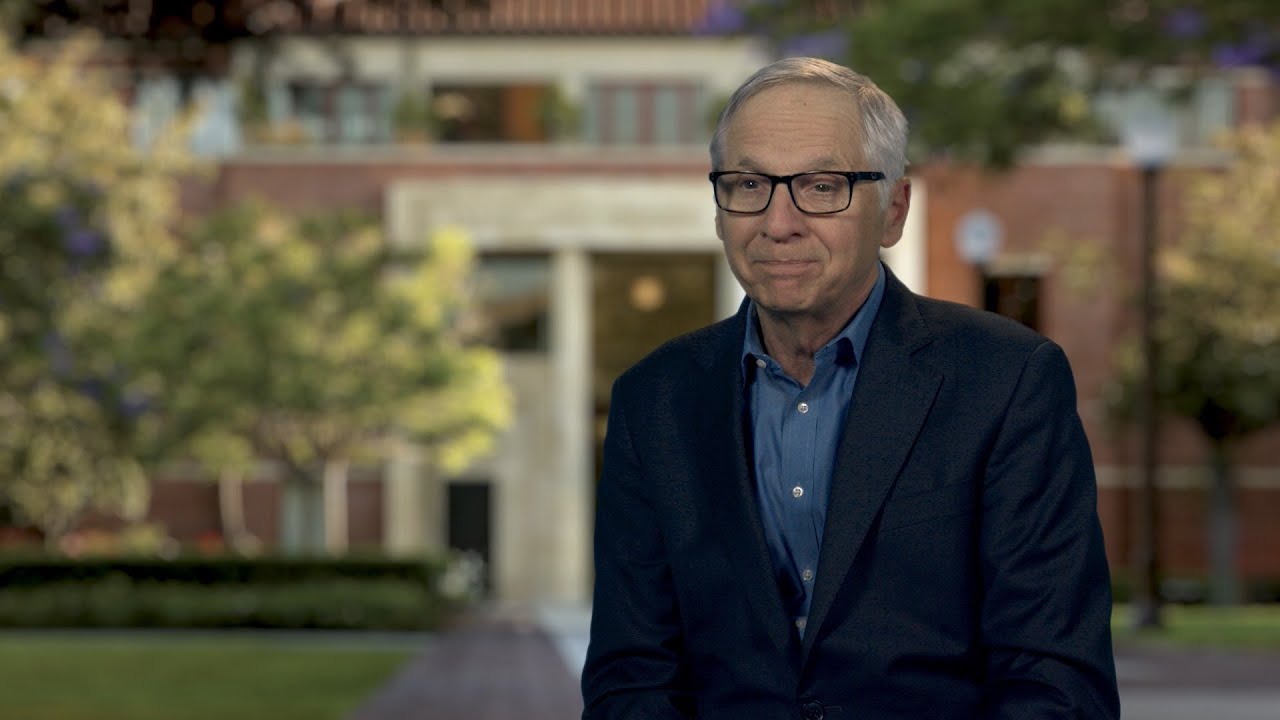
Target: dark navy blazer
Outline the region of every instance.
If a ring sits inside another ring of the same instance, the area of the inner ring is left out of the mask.
[[[803,640],[793,631],[776,586],[754,492],[740,362],[746,312],[666,344],[622,375],[614,385],[597,506],[595,549],[596,580],[590,644],[583,675],[584,717],[599,720],[794,718],[802,720],[1046,720],[1120,717],[1109,628],[1111,604],[1108,569],[1096,509],[1096,482],[1068,363],[1060,347],[1010,320],[955,304],[914,296],[890,273],[882,306],[873,326],[837,453],[811,613]]]

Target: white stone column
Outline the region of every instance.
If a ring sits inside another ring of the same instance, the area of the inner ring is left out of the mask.
[[[904,284],[916,294],[927,294],[928,239],[927,234],[927,195],[926,188],[922,180],[913,177],[911,204],[901,240],[893,247],[881,251],[881,256],[885,263]]]
[[[581,602],[588,598],[593,496],[592,396],[591,317],[591,267],[588,253],[578,248],[558,250],[554,255],[551,278],[550,317],[553,402],[552,414],[558,434],[559,473],[546,479],[548,492],[555,500],[555,511],[544,520],[555,525],[553,551],[547,554],[548,599],[561,602]]]
[[[715,309],[717,320],[729,317],[736,313],[745,295],[744,291],[731,270],[727,260],[722,251],[718,257],[715,273]]]
[[[347,552],[349,545],[349,460],[331,460],[324,464],[322,479],[322,498],[324,526],[324,547],[327,553],[338,555]]]
[[[438,552],[444,550],[443,515],[443,494],[421,451],[406,442],[397,442],[384,472],[383,493],[383,529],[384,545],[388,552],[395,554],[416,554],[425,551]]]

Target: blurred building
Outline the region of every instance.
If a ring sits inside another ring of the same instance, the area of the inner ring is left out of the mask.
[[[508,601],[584,599],[590,586],[591,512],[610,386],[617,374],[667,338],[733,313],[742,298],[715,239],[706,147],[715,114],[736,85],[770,58],[770,50],[752,38],[722,34],[729,6],[715,0],[634,2],[630,0],[254,0],[182,4],[130,20],[128,0],[117,0],[121,11],[99,20],[113,38],[169,42],[166,55],[132,69],[131,91],[142,144],[194,99],[204,103],[192,147],[217,162],[216,175],[185,189],[191,213],[256,196],[297,211],[348,206],[380,214],[394,243],[412,248],[436,225],[466,226],[480,253],[477,294],[517,396],[517,419],[491,458],[456,477],[436,477],[412,451],[355,478],[350,491],[351,542],[403,551],[450,548],[476,550],[488,559],[492,592]],[[1098,462],[1101,513],[1114,569],[1126,567],[1136,532],[1137,446],[1105,428],[1100,399],[1114,342],[1135,325],[1129,298],[1137,284],[1073,284],[1061,265],[1063,247],[1090,248],[1122,277],[1137,277],[1140,230],[1138,174],[1116,147],[1065,146],[1037,149],[1019,169],[996,176],[936,163],[918,169],[908,236],[886,259],[914,290],[1011,315],[1063,344],[1077,374],[1081,410]],[[1161,188],[1172,208],[1178,176],[1211,169],[1222,161],[1204,148],[1217,130],[1273,118],[1280,107],[1269,77],[1244,72],[1206,79],[1182,115],[1181,151]],[[1205,449],[1191,429],[1167,424],[1162,459],[1165,564],[1174,575],[1203,573]],[[1240,456],[1241,567],[1247,577],[1280,577],[1280,472],[1280,431],[1255,438]],[[205,481],[173,477],[157,484],[152,513],[183,539],[218,530],[217,491]],[[267,477],[245,488],[250,529],[269,542],[280,541],[279,518],[292,502]],[[167,38],[157,14],[178,13],[198,40]],[[1127,110],[1126,97],[1100,103],[1117,123]]]

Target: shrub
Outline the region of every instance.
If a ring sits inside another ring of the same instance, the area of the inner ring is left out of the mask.
[[[438,626],[457,605],[438,591],[442,564],[382,559],[251,559],[230,558],[169,560],[92,558],[86,560],[36,558],[0,560],[0,627],[229,628],[428,630]]]

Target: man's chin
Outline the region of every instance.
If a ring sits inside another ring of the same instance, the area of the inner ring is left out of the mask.
[[[769,294],[753,299],[758,308],[776,316],[792,316],[804,314],[810,310],[811,304],[806,298],[774,294]]]

